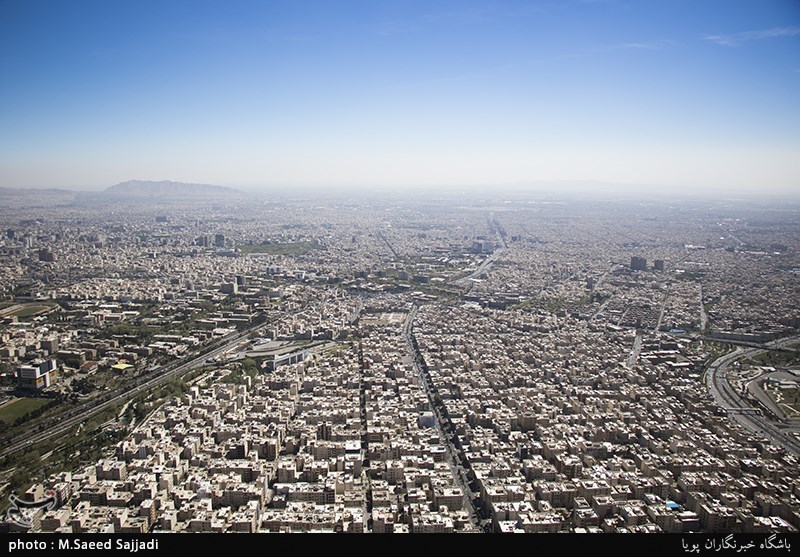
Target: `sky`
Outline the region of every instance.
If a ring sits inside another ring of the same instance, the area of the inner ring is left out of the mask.
[[[113,0],[0,0],[0,187],[57,187],[99,189],[130,179],[200,182],[245,188],[268,187],[487,186],[548,181],[591,180],[640,184],[645,188],[693,188],[719,191],[800,193],[800,0],[393,0],[189,1]]]

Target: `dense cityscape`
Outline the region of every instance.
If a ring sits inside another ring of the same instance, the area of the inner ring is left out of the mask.
[[[223,532],[410,532],[796,533],[800,527],[800,222],[797,202],[547,194],[542,192],[315,195],[242,196],[239,192],[159,186],[178,196],[153,197],[152,185],[131,182],[111,197],[9,196],[0,211],[0,372],[0,483],[6,531],[72,533]]]

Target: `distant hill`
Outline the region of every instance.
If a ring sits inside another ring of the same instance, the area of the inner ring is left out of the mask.
[[[103,196],[122,198],[153,198],[176,199],[195,199],[216,198],[236,196],[241,196],[242,192],[233,188],[215,185],[187,183],[170,181],[151,181],[131,180],[117,184],[106,189],[102,192]]]

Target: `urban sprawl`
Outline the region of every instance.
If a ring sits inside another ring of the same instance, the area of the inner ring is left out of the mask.
[[[6,206],[0,209],[0,371],[0,482],[5,531],[76,533],[212,532],[755,532],[796,532],[800,526],[800,287],[800,223],[797,206],[729,200],[657,202],[444,193],[440,195],[231,199],[168,202]]]

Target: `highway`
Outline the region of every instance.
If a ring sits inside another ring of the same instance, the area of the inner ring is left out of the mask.
[[[788,451],[800,455],[800,442],[777,424],[765,416],[739,413],[736,409],[748,406],[747,402],[732,388],[727,378],[728,369],[730,365],[739,360],[757,355],[766,351],[770,348],[782,348],[789,344],[800,341],[800,335],[773,341],[765,344],[766,348],[746,348],[738,347],[734,352],[724,355],[717,359],[708,367],[705,379],[706,384],[710,392],[720,406],[726,410],[735,420],[748,429],[762,434],[774,443],[784,447]]]
[[[666,292],[661,302],[658,320],[654,330],[657,333],[660,329],[662,323],[666,308],[667,302],[669,298],[671,291],[671,287],[669,287]]]
[[[462,287],[468,287],[471,291],[473,284],[472,279],[479,277],[483,272],[487,270],[496,258],[498,256],[504,251],[504,248],[498,248],[493,252],[480,264],[480,266],[467,275],[454,281],[453,284]]]
[[[502,244],[502,247],[499,247],[492,252],[474,271],[463,277],[452,282],[454,285],[462,287],[468,287],[468,292],[470,292],[474,286],[474,283],[472,279],[477,278],[490,267],[494,260],[508,247],[504,237],[499,231],[498,224],[496,219],[490,221],[490,228],[497,230],[496,235],[498,242]]]
[[[100,398],[89,401],[78,407],[65,412],[43,424],[45,429],[29,434],[19,435],[7,446],[0,449],[0,457],[6,457],[36,444],[60,435],[119,402],[123,402],[204,364],[207,359],[215,357],[231,349],[247,335],[265,325],[260,325],[243,331],[231,333],[212,344],[211,350],[192,355],[158,368],[146,375],[137,379],[134,383],[107,393]]]

